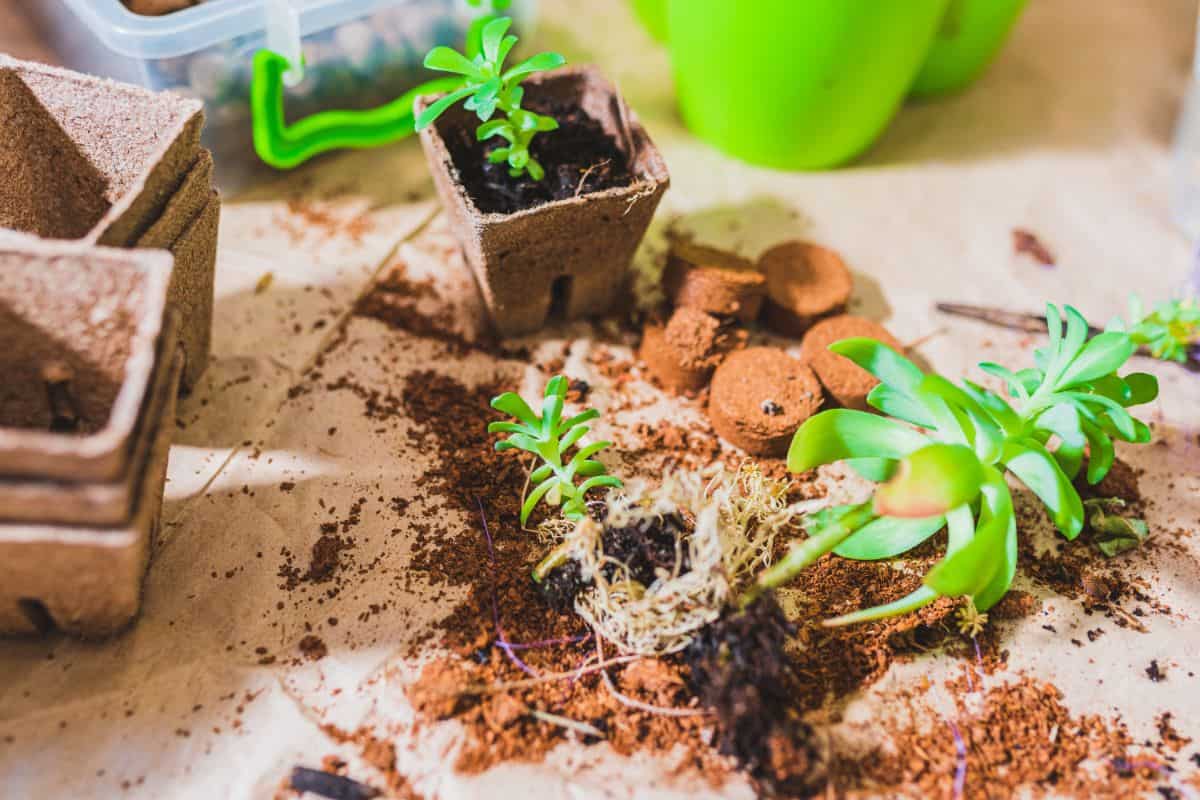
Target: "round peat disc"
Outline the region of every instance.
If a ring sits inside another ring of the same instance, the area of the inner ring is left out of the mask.
[[[667,390],[677,393],[694,392],[703,388],[716,367],[730,350],[745,342],[746,334],[742,331],[734,330],[710,314],[688,307],[677,308],[665,326],[646,326],[639,356],[646,364],[652,376]]]
[[[818,320],[832,315],[844,313],[853,289],[852,275],[842,259],[834,250],[803,241],[788,241],[772,247],[759,258],[759,269],[765,274],[767,293],[766,323],[772,330],[785,335],[799,337]]]
[[[839,315],[818,322],[805,334],[801,344],[801,359],[810,365],[829,394],[842,406],[862,410],[867,410],[866,396],[878,383],[877,379],[850,360],[827,349],[830,345],[843,339],[861,337],[873,338],[899,351],[903,348],[887,329],[872,320],[850,315]]]
[[[663,280],[664,289],[675,307],[690,307],[721,317],[733,317],[743,322],[753,321],[760,313],[766,293],[766,281],[755,263],[734,253],[681,240],[672,246]]]
[[[805,420],[818,410],[822,400],[821,386],[811,369],[779,348],[769,347],[753,347],[732,354],[716,369],[710,389],[708,412],[710,422],[721,437],[749,453],[764,456],[781,456],[785,454],[794,433]]]

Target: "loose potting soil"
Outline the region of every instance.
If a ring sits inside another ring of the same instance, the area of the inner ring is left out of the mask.
[[[523,453],[496,453],[484,423],[500,416],[487,405],[492,396],[516,388],[529,357],[471,348],[448,352],[446,365],[407,373],[395,386],[365,386],[344,378],[330,385],[359,395],[370,420],[405,419],[413,446],[436,456],[419,484],[434,513],[416,518],[399,499],[391,507],[415,533],[409,572],[424,577],[435,591],[457,587],[466,596],[412,651],[442,650],[408,689],[420,729],[451,718],[462,728],[462,744],[453,757],[458,771],[476,774],[506,761],[540,761],[561,744],[602,745],[620,754],[649,753],[666,764],[666,774],[719,785],[738,772],[751,776],[762,790],[789,796],[1011,796],[1021,787],[1056,788],[1079,795],[1114,797],[1155,790],[1181,745],[1168,719],[1157,742],[1133,743],[1120,720],[1070,714],[1053,686],[1007,669],[1007,621],[1036,615],[1044,592],[1075,598],[1097,616],[1086,642],[1103,637],[1106,624],[1127,625],[1164,609],[1146,603],[1137,578],[1098,553],[1087,535],[1044,552],[1023,536],[1019,570],[1038,592],[1013,591],[989,613],[992,621],[975,640],[957,631],[957,602],[945,598],[911,615],[836,630],[821,626],[824,618],[895,599],[915,589],[946,546],[943,533],[906,555],[904,565],[823,557],[780,594],[780,604],[762,603],[746,615],[727,615],[684,653],[658,659],[626,658],[596,641],[578,616],[552,606],[528,575],[548,548],[519,524],[519,503],[530,462]],[[918,689],[899,691],[893,702],[935,720],[934,728],[900,720],[872,721],[875,749],[847,748],[839,740],[840,709],[902,662],[915,659],[932,648],[961,659],[961,672],[935,687],[955,698],[955,713],[940,722]],[[719,461],[734,466],[744,456],[722,444],[700,412],[694,420],[620,426],[610,468],[622,477],[656,480],[672,464],[692,469]],[[573,381],[572,403],[604,406],[607,416],[635,411],[646,402],[647,385],[630,373],[635,365],[612,344],[591,344],[585,352],[586,376],[573,371],[570,342],[559,357],[545,359],[542,379],[564,371]],[[374,569],[342,546],[355,540],[355,508],[337,529],[332,571],[317,550],[298,569],[296,591],[336,590],[348,570]],[[328,729],[335,741],[360,749],[392,796],[414,796],[396,765],[392,744],[367,728],[351,731]],[[790,498],[820,497],[829,485],[829,476],[789,475],[781,459],[760,458],[763,474],[790,480]],[[359,313],[397,326],[397,336],[439,336],[435,328],[412,323],[413,308],[394,321],[367,298]],[[1137,475],[1118,463],[1112,483],[1097,490],[1134,503]],[[658,561],[654,535],[640,543],[613,535],[612,553],[644,553],[647,571]],[[464,384],[453,363],[488,358],[495,370],[480,383]],[[1018,494],[1022,531],[1045,525],[1044,513],[1034,499]],[[1171,679],[1173,667],[1157,662],[1146,667],[1146,681]],[[590,336],[603,342],[611,326],[597,324]],[[302,655],[319,659],[321,647],[314,641]]]
[[[474,127],[458,127],[443,134],[462,183],[479,210],[485,213],[513,213],[550,202],[629,185],[633,179],[626,157],[613,137],[606,133],[600,123],[578,107],[528,97],[526,109],[555,118],[560,126],[557,130],[537,134],[529,149],[545,170],[544,180],[536,181],[527,175],[517,178],[510,177],[508,163],[493,164],[487,156],[507,143],[498,136],[480,143],[476,140]]]

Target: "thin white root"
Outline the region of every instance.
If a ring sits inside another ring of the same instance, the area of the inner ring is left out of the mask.
[[[603,554],[600,524],[584,520],[566,538],[585,578],[593,584],[576,598],[575,610],[599,636],[612,642],[622,653],[650,656],[682,651],[700,629],[715,621],[738,591],[762,568],[770,565],[777,535],[797,532],[799,516],[813,510],[814,502],[786,505],[786,484],[763,476],[755,464],[744,462],[734,474],[722,470],[706,483],[697,474],[671,474],[655,490],[631,489],[628,494],[610,495],[606,526],[622,527],[677,512],[695,520],[693,532],[677,537],[675,567],[664,571],[647,587],[630,580],[627,566]],[[687,551],[689,570],[682,571],[684,547]]]

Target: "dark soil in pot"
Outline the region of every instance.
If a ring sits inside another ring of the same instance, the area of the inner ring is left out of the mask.
[[[622,153],[615,139],[605,132],[601,124],[578,106],[545,98],[530,97],[526,104],[529,110],[556,118],[560,128],[535,136],[529,150],[547,172],[542,181],[536,181],[527,175],[516,178],[510,176],[507,163],[492,163],[487,159],[490,153],[507,144],[498,136],[480,143],[476,139],[473,128],[456,127],[445,139],[462,184],[479,210],[485,213],[511,213],[555,201],[613,188],[628,186],[633,180],[626,155]]]

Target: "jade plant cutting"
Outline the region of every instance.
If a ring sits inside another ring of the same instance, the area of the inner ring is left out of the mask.
[[[575,522],[586,517],[587,491],[603,487],[619,487],[623,484],[617,477],[606,474],[606,467],[593,457],[612,443],[601,441],[579,447],[579,442],[591,430],[585,423],[599,417],[599,411],[591,408],[565,420],[561,418],[569,383],[562,375],[552,378],[546,385],[541,417],[517,394],[508,391],[490,401],[493,408],[515,417],[518,422],[498,421],[489,424],[488,432],[505,433],[509,436],[495,445],[497,451],[519,449],[534,454],[542,463],[531,472],[529,480],[533,487],[523,500],[520,515],[521,524],[525,525],[536,506],[544,500],[549,506],[560,506],[563,518]]]
[[[781,586],[827,551],[853,559],[882,559],[901,555],[946,527],[949,540],[944,558],[925,575],[923,586],[902,599],[830,620],[828,624],[848,624],[916,610],[942,596],[966,597],[969,609],[985,611],[1003,597],[1013,580],[1017,557],[1017,528],[1008,476],[1014,477],[1040,499],[1061,535],[1073,540],[1084,527],[1086,510],[1071,480],[1083,471],[1089,484],[1097,484],[1113,465],[1115,440],[1143,444],[1151,439],[1150,429],[1126,410],[1157,397],[1157,379],[1146,373],[1117,374],[1139,345],[1132,333],[1114,327],[1090,338],[1088,322],[1073,308],[1048,305],[1049,344],[1035,352],[1035,366],[1015,372],[990,362],[979,367],[1007,384],[1008,397],[965,379],[959,386],[936,374],[926,374],[890,347],[869,339],[847,339],[830,347],[881,380],[867,400],[881,415],[839,408],[817,414],[799,427],[788,453],[788,468],[797,473],[842,460],[868,478],[882,482],[869,501],[827,509],[808,518],[809,536],[762,573],[740,600],[744,606],[768,589]]]
[[[544,168],[529,152],[531,141],[539,133],[555,130],[559,126],[555,119],[521,108],[525,93],[520,83],[532,74],[562,66],[566,59],[558,53],[543,52],[505,70],[504,63],[519,38],[507,33],[512,21],[507,16],[491,20],[482,27],[478,52],[472,58],[445,46],[437,46],[429,52],[424,63],[427,68],[462,76],[463,85],[438,99],[418,114],[415,127],[419,131],[429,126],[447,110],[464,99],[464,108],[475,113],[482,124],[475,131],[480,142],[500,135],[508,144],[490,152],[488,158],[493,163],[508,163],[510,177],[527,175],[538,182],[545,176]],[[498,111],[505,116],[501,119],[491,119]]]

